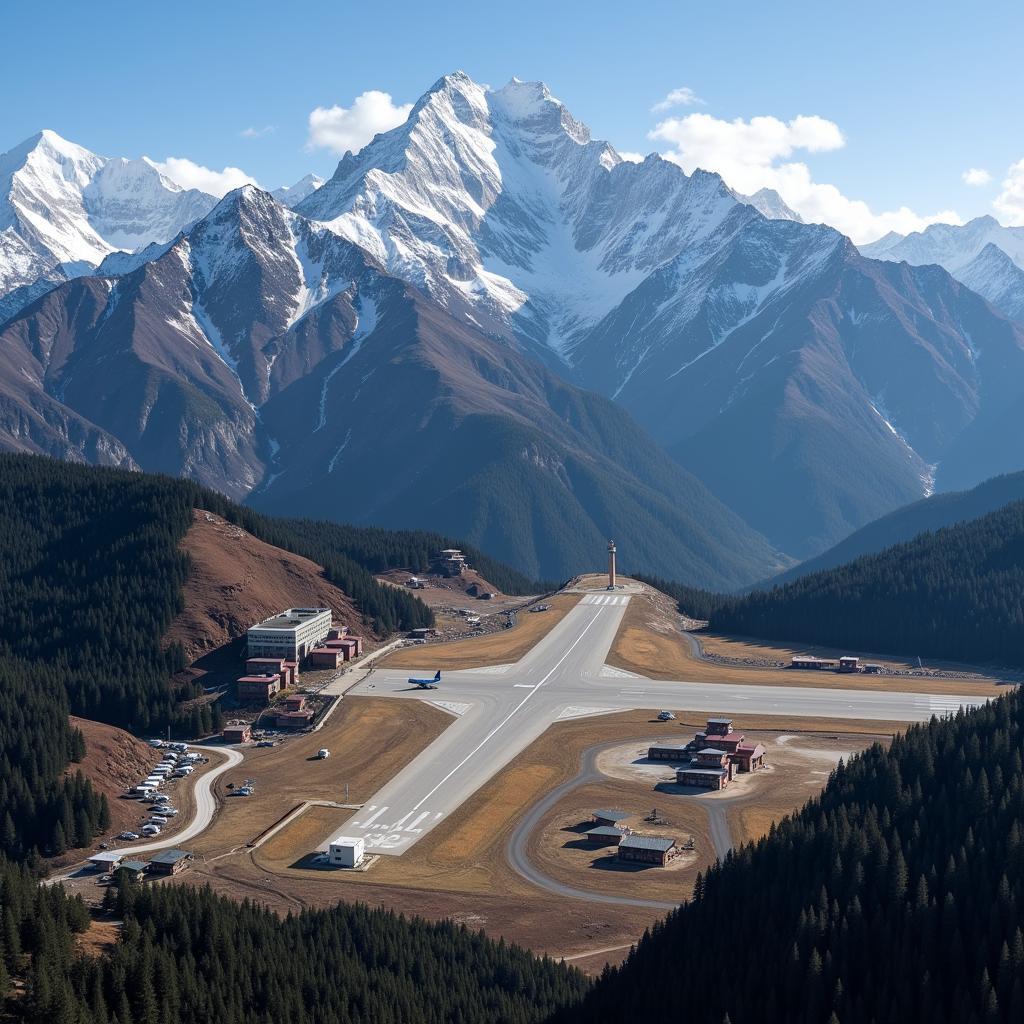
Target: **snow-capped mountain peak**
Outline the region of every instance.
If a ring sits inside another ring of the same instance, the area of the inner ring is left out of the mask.
[[[46,129],[0,156],[0,318],[13,312],[19,294],[28,299],[53,282],[91,270],[113,251],[134,249],[155,242],[165,242],[210,210],[216,199],[196,190],[185,190],[165,176],[148,159],[109,159],[96,154]]]
[[[470,302],[475,322],[498,334],[514,334],[540,351],[570,361],[575,338],[625,297],[655,267],[676,256],[684,245],[699,245],[738,204],[717,175],[687,175],[677,166],[654,156],[641,164],[626,164],[608,143],[597,141],[543,83],[514,80],[492,91],[459,71],[441,78],[418,100],[404,124],[373,139],[358,155],[346,154],[332,178],[296,208],[365,248],[394,274],[421,287],[449,309]]]
[[[994,244],[1009,256],[1017,266],[1024,268],[1024,227],[1005,227],[991,215],[982,215],[962,225],[944,224],[933,224],[921,231],[902,236],[891,233],[875,242],[861,246],[861,252],[869,257],[890,260],[905,260],[913,265],[936,263],[943,266],[953,275],[969,263],[990,243]]]
[[[279,202],[289,207],[293,207],[313,193],[324,184],[324,179],[315,174],[311,173],[306,175],[290,186],[283,186],[272,191],[271,195]]]
[[[985,215],[973,219],[964,225],[934,224],[921,231],[904,236],[891,233],[872,243],[862,246],[860,251],[867,257],[891,261],[905,261],[913,265],[938,264],[959,280],[980,294],[1005,314],[1015,319],[1024,319],[1024,227],[1009,227],[1001,225],[993,216]],[[998,250],[1006,259],[1001,259],[991,249]]]
[[[798,213],[788,206],[777,191],[769,188],[763,188],[749,196],[736,193],[738,200],[752,206],[768,219],[790,220],[795,222],[804,223],[803,219]]]

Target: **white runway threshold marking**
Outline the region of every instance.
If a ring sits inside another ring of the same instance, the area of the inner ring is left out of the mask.
[[[626,604],[629,599],[627,596],[615,595],[597,595],[593,594],[585,597],[581,603],[587,605],[612,606],[620,606]]]
[[[364,828],[369,826],[389,808],[385,806],[379,809],[369,818],[362,822],[352,822],[357,827]]]
[[[603,665],[598,675],[603,678],[641,679],[642,677],[635,673],[605,665]]]
[[[597,707],[570,705],[563,709],[558,716],[558,720],[565,720],[613,713],[623,709],[619,709],[608,707]]]
[[[545,676],[526,694],[521,702],[485,736],[469,754],[452,769],[414,806],[413,810],[417,810],[426,802],[454,775],[480,751],[487,742],[503,728],[549,679],[565,661],[579,644],[596,621],[599,616],[595,615],[581,632],[577,638]]]
[[[455,716],[460,717],[473,706],[469,703],[448,701],[435,700],[428,703]]]

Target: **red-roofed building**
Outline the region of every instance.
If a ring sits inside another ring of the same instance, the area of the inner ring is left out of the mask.
[[[765,767],[766,748],[760,744],[740,744],[735,753],[735,762],[739,772],[749,772],[758,770]]]
[[[286,710],[276,711],[274,717],[275,723],[278,728],[300,729],[309,726],[315,717],[313,712],[308,709],[302,709],[300,710]]]
[[[338,669],[344,658],[343,652],[340,649],[324,646],[313,649],[309,655],[311,666],[316,669]]]
[[[259,701],[266,703],[281,690],[281,681],[279,675],[247,675],[239,678],[237,682],[237,693],[239,701]]]
[[[735,772],[746,773],[764,768],[766,752],[764,745],[746,741],[744,734],[732,729],[732,719],[708,719],[706,730],[695,734],[694,738],[685,748],[685,762],[677,769],[677,782],[681,785],[720,789],[728,785],[732,780]]]
[[[734,753],[744,740],[744,735],[734,731],[730,731],[729,733],[721,735],[715,734],[707,734],[704,739],[706,746],[723,750],[730,754]]]

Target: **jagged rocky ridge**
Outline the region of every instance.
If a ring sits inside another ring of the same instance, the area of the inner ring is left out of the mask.
[[[85,328],[107,339],[120,314],[132,323],[131,350],[153,352],[86,396],[86,357],[71,380],[7,354],[9,445],[41,444],[47,418],[85,417],[58,428],[54,447],[191,474],[258,503],[441,528],[487,545],[490,536],[520,568],[559,564],[554,552],[570,537],[598,538],[623,518],[608,511],[639,500],[691,554],[676,563],[700,574],[729,565],[717,586],[754,578],[773,546],[799,558],[814,555],[862,524],[944,486],[963,486],[1022,464],[1015,425],[1024,400],[1024,331],[939,268],[867,260],[846,238],[825,226],[799,223],[771,196],[738,197],[716,174],[685,172],[655,155],[633,164],[596,140],[542,84],[517,82],[489,91],[459,72],[439,80],[415,105],[406,123],[342,159],[334,176],[288,210],[248,188],[175,239],[106,257],[98,279],[50,294],[6,326],[27,350],[58,323],[80,352]],[[670,517],[657,501],[676,506],[684,493],[706,529],[729,524],[715,540]],[[566,468],[567,430],[591,474],[585,484]],[[603,393],[639,421],[609,432],[615,407],[586,392]],[[348,459],[360,466],[362,485],[334,485]],[[390,462],[358,448],[363,433],[396,454]],[[41,385],[12,415],[25,375]],[[724,512],[721,502],[738,512],[769,544]],[[584,431],[561,408],[586,409]],[[523,395],[531,390],[545,401],[526,412]],[[604,475],[609,458],[627,477]],[[515,479],[516,501],[503,497]]]

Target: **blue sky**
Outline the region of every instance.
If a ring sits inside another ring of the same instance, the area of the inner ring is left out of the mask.
[[[921,218],[952,210],[962,218],[999,210],[1005,222],[1017,216],[1004,184],[1011,166],[1024,160],[1024,63],[1020,59],[1024,5],[1001,2],[981,5],[906,3],[690,3],[520,2],[511,6],[476,3],[339,3],[290,7],[259,0],[169,4],[8,1],[2,17],[9,41],[0,70],[0,149],[7,149],[44,126],[104,155],[172,157],[209,168],[238,167],[268,188],[291,182],[311,170],[327,177],[339,158],[327,148],[308,149],[310,113],[316,108],[348,107],[367,90],[388,92],[397,106],[414,101],[441,74],[461,67],[478,81],[500,86],[511,77],[542,79],[593,132],[625,152],[672,152],[685,165],[715,163],[733,185],[782,182],[813,213],[863,235],[890,224],[878,215],[905,207]],[[652,113],[653,105],[683,86],[701,100]],[[989,183],[970,186],[961,177],[971,167],[989,172]]]

